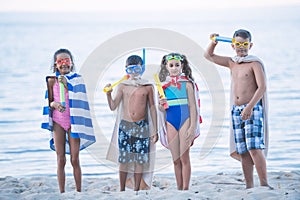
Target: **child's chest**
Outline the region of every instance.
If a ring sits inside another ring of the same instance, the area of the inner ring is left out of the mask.
[[[130,100],[135,99],[140,99],[147,98],[148,94],[148,91],[145,86],[127,86],[125,90],[124,91],[124,96],[125,98]]]
[[[252,79],[254,78],[254,74],[253,70],[252,65],[251,63],[243,63],[241,64],[234,64],[231,69],[231,74],[234,79],[238,79],[243,80]]]

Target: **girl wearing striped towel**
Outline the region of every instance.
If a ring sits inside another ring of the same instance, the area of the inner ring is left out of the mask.
[[[79,159],[79,151],[87,147],[95,142],[95,139],[85,86],[82,77],[78,74],[73,72],[74,68],[73,57],[70,51],[66,49],[59,49],[54,55],[53,71],[56,75],[48,76],[46,77],[47,87],[45,98],[45,105],[43,111],[44,119],[42,123],[42,128],[51,131],[50,144],[50,148],[56,152],[57,158],[57,175],[59,187],[61,193],[65,192],[65,170],[66,158],[65,153],[70,154],[70,158],[73,169],[74,176],[77,192],[81,191],[81,182],[82,177]]]

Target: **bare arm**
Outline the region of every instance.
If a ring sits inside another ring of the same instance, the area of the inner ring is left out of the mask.
[[[253,107],[254,107],[257,103],[263,96],[266,90],[266,84],[265,75],[261,65],[259,62],[253,62],[253,71],[255,78],[257,86],[257,88],[253,96],[241,114],[243,120],[248,119],[252,114]]]
[[[215,47],[219,43],[215,41],[212,41],[209,45],[205,53],[204,52],[204,57],[208,60],[216,64],[226,67],[230,67],[229,62],[230,64],[230,57],[221,56],[214,54]],[[217,34],[212,34],[211,37],[219,35]]]
[[[187,142],[190,146],[191,145],[195,137],[195,133],[197,126],[197,112],[196,103],[193,84],[191,82],[187,82],[186,86],[187,90],[188,100],[188,105],[190,116],[190,125],[187,130],[185,134],[186,144]]]
[[[253,70],[257,85],[257,89],[252,98],[248,104],[250,106],[253,108],[257,103],[263,96],[265,91],[266,91],[266,82],[264,72],[260,63],[258,62],[254,62]]]
[[[55,77],[49,77],[47,81],[48,98],[49,106],[49,108],[52,101],[53,103],[54,99],[53,92],[53,88],[55,81]]]
[[[196,126],[197,120],[197,109],[196,107],[197,103],[195,99],[194,88],[192,83],[191,82],[187,82],[186,87],[187,87],[188,103],[190,115],[190,128],[194,130],[195,130],[197,125]]]
[[[47,81],[48,97],[49,107],[53,109],[57,109],[59,112],[63,112],[65,111],[65,107],[59,102],[55,102],[54,99],[53,91],[53,87],[55,83],[56,79],[56,77],[49,77]]]
[[[154,143],[158,141],[157,126],[157,117],[156,106],[155,106],[153,90],[152,86],[149,86],[147,87],[149,92],[148,95],[148,99],[150,110],[150,114],[151,116],[154,129],[154,133],[151,134]]]
[[[107,93],[107,99],[109,107],[112,111],[116,109],[118,106],[122,98],[123,94],[123,85],[121,84],[118,89],[115,99],[112,98],[111,94],[112,90],[107,92],[106,95]],[[110,84],[106,85],[109,86],[109,85]]]

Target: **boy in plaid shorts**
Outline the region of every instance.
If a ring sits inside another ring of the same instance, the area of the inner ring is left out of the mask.
[[[231,45],[236,53],[236,57],[227,57],[214,54],[214,50],[218,42],[213,40],[208,47],[204,56],[210,61],[222,66],[227,67],[231,70],[232,81],[231,86],[232,123],[231,148],[231,155],[232,157],[241,161],[244,175],[246,182],[246,188],[250,188],[254,187],[253,174],[253,165],[255,166],[260,182],[260,186],[267,186],[272,189],[268,184],[267,178],[266,161],[265,156],[267,152],[268,142],[267,106],[266,85],[266,80],[264,67],[262,61],[258,58],[256,56],[248,55],[248,52],[253,45],[250,32],[246,30],[241,29],[236,31],[233,36],[233,41]],[[210,34],[211,39],[219,34]]]

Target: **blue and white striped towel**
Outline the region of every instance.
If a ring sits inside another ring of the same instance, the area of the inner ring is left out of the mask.
[[[71,129],[71,134],[75,134],[79,136],[80,140],[80,150],[84,149],[97,141],[95,137],[90,112],[88,100],[86,92],[86,88],[82,76],[76,73],[70,73],[64,76],[67,80],[69,96],[70,115]],[[55,146],[53,138],[53,127],[52,114],[51,110],[48,105],[49,105],[48,100],[48,91],[46,91],[45,96],[45,103],[43,109],[43,120],[41,126],[42,129],[46,129],[51,132],[50,139],[50,148],[55,151]],[[70,152],[68,139],[66,133],[66,153],[69,154]],[[50,76],[46,76],[46,83]],[[60,74],[56,73],[57,78]]]

